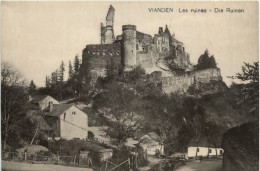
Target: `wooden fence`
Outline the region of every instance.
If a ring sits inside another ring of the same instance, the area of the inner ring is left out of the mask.
[[[80,167],[93,167],[92,161],[88,155],[86,158],[82,158],[82,155],[80,154],[72,156],[64,156],[56,155],[48,156],[35,154],[31,154],[26,152],[15,152],[5,151],[3,152],[2,153],[2,160],[9,160],[22,162],[31,163],[37,163],[56,164],[69,166]]]

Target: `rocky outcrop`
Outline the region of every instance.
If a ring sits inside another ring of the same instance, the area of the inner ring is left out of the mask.
[[[253,122],[247,123],[241,126],[233,128],[229,130],[223,135],[223,139],[222,146],[224,150],[223,163],[223,170],[228,171],[258,171],[259,169],[259,122],[257,121]]]

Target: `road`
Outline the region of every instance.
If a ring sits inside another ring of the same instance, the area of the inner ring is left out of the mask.
[[[190,161],[186,162],[185,166],[183,166],[177,169],[176,171],[221,171],[222,165],[222,160],[210,160],[206,161],[204,160],[201,164],[198,159],[197,161]]]
[[[2,159],[2,171],[92,171],[92,169],[86,168],[69,167],[65,166],[58,165],[44,164],[32,164],[19,162],[9,161],[3,161]]]

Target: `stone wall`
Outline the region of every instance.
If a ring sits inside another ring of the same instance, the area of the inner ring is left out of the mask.
[[[211,83],[211,81],[221,81],[222,79],[219,68],[210,68],[208,69],[207,69],[199,71],[194,71],[196,72],[189,74],[191,75],[178,76],[166,77],[162,77],[162,88],[164,92],[168,94],[176,92],[187,92],[188,88],[192,85],[202,83]]]
[[[222,80],[221,74],[220,73],[220,69],[218,68],[210,68],[206,69],[197,71],[194,72],[194,75],[196,82],[210,82],[210,80],[214,80],[219,81],[217,80]]]
[[[192,76],[173,76],[171,77],[162,77],[162,89],[164,92],[168,94],[176,92],[186,92],[191,85],[194,84],[194,77]]]
[[[83,74],[93,74],[95,75],[91,75],[96,77],[100,76],[104,76],[104,73],[107,66],[112,64],[112,63],[116,66],[122,65],[121,64],[121,43],[112,43],[114,44],[109,44],[91,45],[87,45],[82,54],[82,62],[81,69]]]

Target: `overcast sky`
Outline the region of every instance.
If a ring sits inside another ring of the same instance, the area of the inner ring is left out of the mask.
[[[75,55],[79,54],[81,59],[82,51],[87,44],[96,44],[100,43],[100,23],[105,21],[106,14],[111,3],[115,9],[115,16],[114,25],[115,35],[121,34],[122,25],[129,24],[137,25],[137,30],[146,33],[153,35],[158,32],[158,27],[167,25],[171,33],[175,33],[177,39],[181,41],[185,44],[185,49],[190,55],[191,63],[196,64],[199,56],[207,49],[215,56],[219,68],[221,68],[221,73],[225,82],[229,85],[231,80],[226,77],[241,71],[242,62],[249,62],[258,61],[258,4],[255,2],[2,2],[2,61],[10,62],[24,74],[28,81],[33,80],[37,86],[44,86],[45,80],[45,76],[50,74],[58,68],[62,60],[63,60],[68,68],[68,60],[73,60]],[[179,8],[188,10],[197,8],[206,9],[214,11],[214,8],[235,8],[244,9],[244,13],[216,13],[212,12],[208,13],[178,13]],[[162,8],[160,7],[174,8],[174,13],[153,13],[149,12],[148,8]]]

